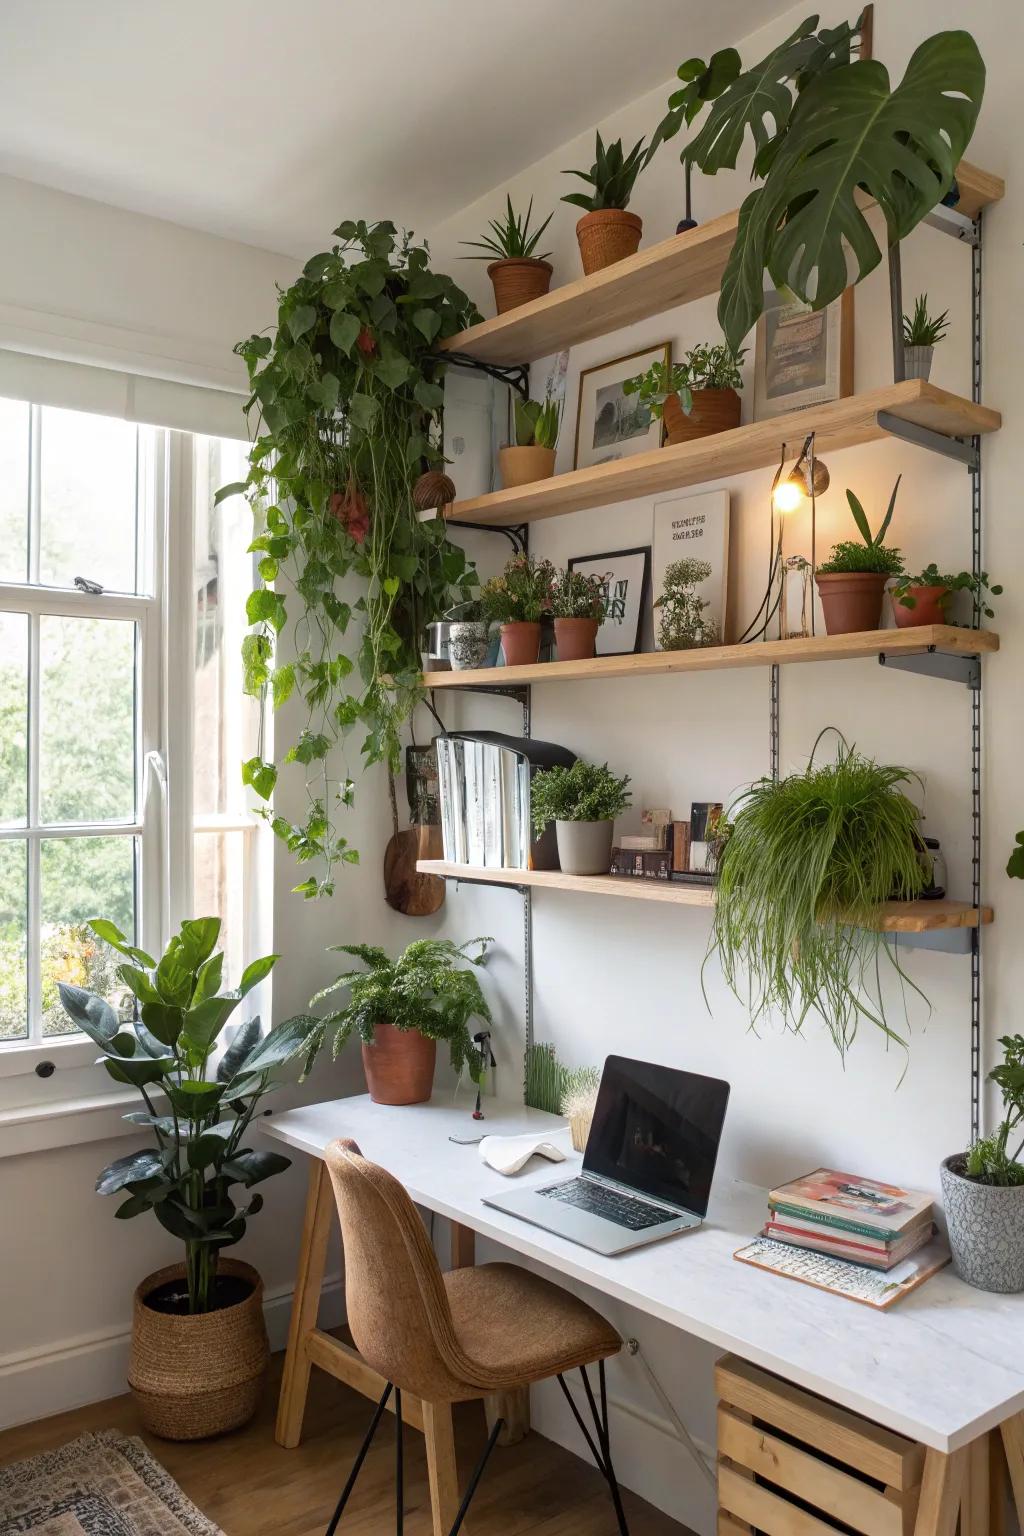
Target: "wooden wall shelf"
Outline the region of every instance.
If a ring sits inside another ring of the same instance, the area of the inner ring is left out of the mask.
[[[419,860],[417,871],[449,879],[517,887],[523,886],[572,892],[578,894],[643,900],[706,908],[713,907],[715,899],[713,889],[680,883],[607,876],[572,876],[559,871],[483,868],[436,860]],[[879,925],[885,932],[912,933],[978,927],[979,911],[967,903],[950,900],[887,903],[881,912]],[[989,924],[993,919],[992,909],[984,905],[980,910],[980,923]]]
[[[874,657],[884,654],[896,656],[916,655],[931,649],[954,655],[991,653],[999,649],[999,636],[993,632],[942,625],[762,642],[682,651],[667,651],[598,657],[586,660],[539,663],[527,666],[486,668],[461,671],[432,671],[424,674],[424,686],[433,689],[488,688],[528,684],[658,675]]]
[[[705,438],[652,451],[455,503],[448,509],[447,520],[495,526],[513,526],[584,509],[659,494],[777,464],[783,440],[797,452],[805,437],[814,430],[818,455],[887,437],[886,428],[878,422],[879,411],[952,438],[992,432],[1001,426],[1000,413],[920,380],[910,380],[740,427]]]
[[[717,292],[735,239],[739,211],[735,210],[683,234],[670,237],[594,275],[562,285],[549,294],[498,317],[485,320],[442,343],[443,350],[461,352],[483,361],[501,364],[526,363],[628,325],[665,310]],[[983,207],[1004,196],[1004,181],[964,161],[957,172],[961,195],[958,210],[973,219]]]

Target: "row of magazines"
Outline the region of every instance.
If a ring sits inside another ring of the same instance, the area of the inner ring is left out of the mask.
[[[539,835],[532,829],[530,811],[530,785],[533,773],[556,766],[572,766],[576,755],[558,745],[490,732],[457,732],[437,737],[438,785],[444,858],[451,862],[486,868],[521,869],[556,869],[558,865],[553,826]]]

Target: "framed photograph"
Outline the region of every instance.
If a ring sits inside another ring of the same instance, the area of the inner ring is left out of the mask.
[[[605,599],[605,614],[597,632],[596,655],[615,655],[639,652],[641,645],[643,612],[650,581],[651,547],[645,547],[571,558],[567,562],[568,568],[600,579]]]
[[[756,420],[766,419],[807,406],[829,402],[852,395],[854,380],[854,290],[849,286],[838,299],[817,313],[800,302],[770,289],[765,292],[765,307],[756,328],[754,412]]]
[[[583,371],[580,375],[574,461],[574,468],[579,469],[627,457],[660,447],[662,438],[662,423],[633,395],[626,395],[622,388],[624,381],[647,371],[654,362],[670,363],[671,342],[666,342],[655,347],[619,358]]]
[[[723,489],[655,501],[653,511],[652,600],[657,600],[663,593],[666,570],[679,559],[690,558],[706,562],[711,568],[711,574],[693,590],[710,605],[705,616],[716,623],[723,644],[726,633],[730,507],[729,493]],[[655,647],[660,650],[658,615],[662,610],[655,610]]]

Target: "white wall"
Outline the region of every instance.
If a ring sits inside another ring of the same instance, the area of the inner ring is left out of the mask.
[[[864,1025],[844,1066],[823,1028],[811,1023],[799,1039],[769,1026],[753,1036],[743,1007],[725,990],[714,960],[707,969],[710,1014],[699,989],[710,923],[703,911],[535,892],[536,1033],[571,1063],[599,1063],[613,1050],[728,1078],[733,1087],[719,1174],[769,1184],[825,1162],[938,1190],[939,1159],[964,1145],[969,1131],[969,964],[966,957],[911,953],[907,970],[932,1001],[932,1014],[915,1004],[909,1057]],[[985,1066],[994,1064],[996,1035],[1019,1027],[1014,949],[1024,895],[1002,872],[1014,834],[1024,817],[1017,791],[1022,740],[1015,660],[1024,624],[1016,577],[1021,557],[1018,506],[1024,456],[1015,420],[1017,358],[1022,344],[1020,254],[1024,220],[1014,186],[1020,124],[1017,72],[1007,45],[1008,7],[982,0],[966,16],[954,0],[917,4],[876,3],[875,52],[898,78],[913,47],[930,31],[968,24],[989,66],[987,97],[969,159],[1007,177],[1008,199],[985,217],[985,401],[1003,410],[1006,426],[985,447],[985,564],[1008,588],[996,611],[1004,651],[985,665],[985,895],[997,908],[997,923],[985,938]],[[668,805],[685,817],[692,799],[723,798],[768,768],[768,672],[754,671],[533,688],[533,732],[634,776],[634,804]],[[867,753],[922,773],[929,831],[939,836],[949,857],[952,893],[969,894],[969,704],[966,689],[859,661],[782,670],[781,753],[783,772],[803,766],[819,728],[832,722]],[[877,519],[898,472],[904,476],[891,535],[913,564],[970,565],[970,482],[961,467],[893,441],[828,455],[833,487],[819,504],[819,548],[849,534],[844,488],[851,485]],[[568,143],[433,232],[437,265],[461,272],[487,314],[493,308],[483,264],[458,263],[459,240],[475,238],[511,191],[514,204],[556,213],[543,242],[552,249],[556,284],[578,276],[574,208],[556,201],[569,185],[560,170],[592,163],[593,135]],[[904,246],[904,296],[927,288],[933,308],[951,310],[951,335],[936,357],[934,382],[969,396],[969,250],[937,232],[922,228]],[[709,1507],[673,1443],[629,1413],[619,1415],[626,1448],[615,1462],[625,1480],[689,1523],[710,1530]],[[572,349],[558,472],[571,468],[579,369],[671,338],[675,351],[718,336],[713,297]],[[533,524],[530,549],[555,559],[650,542],[652,503],[646,499]],[[695,1433],[711,1439],[709,1353],[635,1316],[616,1313],[618,1326],[637,1335]],[[724,481],[732,495],[732,563],[741,576],[733,617],[741,629],[757,608],[766,560],[766,509],[771,470]],[[856,291],[856,389],[892,382],[884,266]],[[668,145],[639,183],[632,206],[645,218],[645,245],[670,235],[683,208],[676,145]],[[629,145],[659,121],[670,84],[597,125]],[[695,215],[705,220],[738,205],[748,188],[744,174],[695,181]],[[622,1361],[611,1378],[614,1395],[642,1413],[657,1408],[634,1363]],[[520,954],[519,905],[507,896],[492,912],[500,945]],[[556,1393],[535,1392],[535,1422],[574,1444]],[[806,14],[798,8],[739,47],[750,63]],[[448,898],[464,910],[463,932],[477,928],[480,897],[468,891]],[[668,59],[687,54],[683,32],[666,42]],[[542,387],[546,364],[536,364],[535,388]],[[824,22],[846,13],[830,4]]]

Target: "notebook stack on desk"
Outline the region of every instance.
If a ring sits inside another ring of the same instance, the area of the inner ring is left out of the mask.
[[[770,1191],[769,1217],[761,1235],[774,1241],[888,1272],[930,1241],[934,1233],[932,1196],[829,1169],[822,1168]]]

